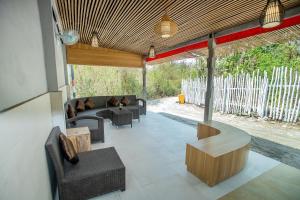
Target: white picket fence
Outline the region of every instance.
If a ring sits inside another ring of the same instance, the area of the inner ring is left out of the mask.
[[[234,76],[230,75],[226,77],[214,77],[214,109],[223,113],[227,113],[251,116],[255,116],[288,122],[296,122],[299,120],[300,108],[300,77],[297,72],[287,68],[288,67],[281,67],[279,68],[274,68],[271,80],[269,80],[266,72],[261,73],[257,71],[252,74],[245,73]],[[201,77],[199,78],[182,80],[182,89],[186,102],[198,105],[203,106],[205,102],[206,82],[207,81],[205,77]]]

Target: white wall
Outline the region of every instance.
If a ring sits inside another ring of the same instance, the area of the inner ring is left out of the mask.
[[[0,58],[0,111],[21,102],[36,96],[47,92],[47,86],[43,48],[41,26],[39,18],[39,13],[37,1],[33,0],[24,0],[20,1],[14,0],[0,0]]]
[[[52,19],[51,0],[0,0],[0,93],[0,200],[48,200],[52,199],[52,195],[49,175],[44,145],[49,134],[53,126],[59,125],[63,131],[65,127],[63,105],[66,99],[66,92],[64,68],[65,64],[63,55],[64,47],[55,39],[54,35]],[[11,107],[2,113],[1,110]]]
[[[7,200],[48,200],[52,199],[51,192],[51,188],[49,179],[47,162],[46,160],[44,144],[52,128],[52,124],[50,100],[50,94],[46,94],[4,113],[0,113],[0,125],[1,129],[0,136],[0,199]]]

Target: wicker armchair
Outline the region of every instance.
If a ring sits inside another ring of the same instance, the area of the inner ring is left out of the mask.
[[[88,126],[90,130],[91,134],[91,138],[92,142],[100,141],[104,142],[104,119],[101,117],[96,116],[82,115],[84,116],[79,116],[69,119],[67,119],[67,128],[71,128],[83,126]],[[81,124],[80,123],[81,120],[85,120],[85,122]],[[94,125],[95,123],[96,121],[96,125]],[[74,123],[75,121],[76,125]]]
[[[146,115],[146,100],[139,98],[136,99],[136,100],[140,110],[140,114],[142,114]],[[141,102],[142,102],[142,105],[138,104]]]
[[[46,142],[45,147],[51,162],[49,164],[54,167],[58,188],[60,200],[84,200],[103,194],[118,190],[125,191],[125,167],[116,151],[114,147],[107,148],[84,152],[78,154],[79,161],[75,166],[66,161],[64,161],[59,144],[59,137],[60,131],[59,127],[55,127],[51,132]],[[50,170],[52,167],[48,166]]]

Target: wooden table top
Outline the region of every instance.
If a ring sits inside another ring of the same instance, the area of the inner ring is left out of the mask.
[[[247,183],[241,186],[235,190],[220,198],[220,200],[235,200],[239,199],[246,200],[251,200],[255,199],[262,200],[300,200],[300,170],[297,169],[284,164],[281,164],[253,179]]]
[[[190,143],[189,144],[198,149],[214,157],[218,157],[219,156],[233,151],[234,150],[241,148],[250,143],[251,139],[251,136],[244,131],[230,125],[215,121],[211,121],[209,122],[199,122],[199,124],[205,125],[219,130],[220,134],[201,139],[194,142]]]
[[[74,135],[79,135],[90,134],[89,128],[87,127],[79,127],[77,128],[70,128],[66,129],[67,136]]]

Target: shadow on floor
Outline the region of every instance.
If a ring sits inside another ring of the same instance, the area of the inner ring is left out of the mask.
[[[300,169],[300,150],[280,144],[264,139],[258,137],[252,136],[251,137],[251,150],[271,158],[279,161],[286,164],[297,168]],[[174,115],[168,113],[160,112],[159,114],[171,119],[191,126],[195,128],[197,127],[197,121],[190,119]]]

